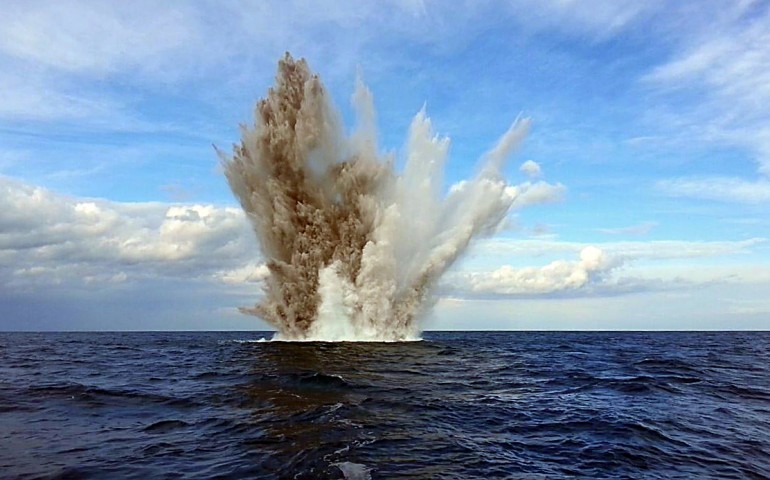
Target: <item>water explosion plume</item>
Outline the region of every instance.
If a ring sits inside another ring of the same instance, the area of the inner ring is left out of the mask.
[[[495,231],[516,199],[515,188],[508,186],[498,172],[504,160],[526,133],[529,120],[517,120],[485,157],[477,177],[454,185],[447,194],[442,196],[443,168],[449,145],[448,139],[435,136],[424,109],[416,115],[410,127],[405,168],[400,175],[394,172],[392,155],[378,154],[372,93],[358,80],[352,99],[359,125],[350,137],[345,136],[339,116],[318,76],[311,73],[305,60],[294,60],[288,53],[279,63],[275,86],[256,104],[254,128],[242,127],[242,140],[230,157],[220,153],[229,185],[246,213],[256,233],[269,270],[263,300],[255,307],[241,310],[259,316],[277,329],[277,338],[293,340],[404,340],[419,336],[419,318],[432,303],[432,288],[475,237]]]

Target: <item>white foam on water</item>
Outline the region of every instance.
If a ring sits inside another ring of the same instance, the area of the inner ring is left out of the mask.
[[[346,480],[371,480],[371,474],[370,476],[371,469],[365,465],[351,462],[339,462],[332,464],[341,470]]]

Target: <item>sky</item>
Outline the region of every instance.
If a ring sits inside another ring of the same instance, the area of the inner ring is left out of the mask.
[[[479,159],[520,114],[531,119],[532,129],[504,171],[523,196],[496,236],[479,240],[439,285],[437,303],[424,323],[428,329],[643,330],[770,329],[770,47],[770,3],[763,1],[649,1],[599,0],[444,1],[416,0],[362,1],[32,1],[4,2],[0,25],[0,330],[263,330],[265,323],[236,309],[256,303],[265,273],[256,239],[227,185],[212,144],[227,151],[239,138],[239,125],[252,122],[254,104],[273,83],[277,60],[287,51],[304,58],[321,77],[350,129],[353,119],[350,97],[359,74],[373,92],[380,134],[380,151],[402,154],[411,118],[425,106],[436,132],[451,139],[446,188],[472,175]]]

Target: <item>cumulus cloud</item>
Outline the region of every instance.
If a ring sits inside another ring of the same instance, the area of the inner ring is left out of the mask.
[[[579,259],[574,261],[557,260],[542,267],[515,268],[507,264],[491,272],[458,274],[450,284],[456,289],[474,294],[519,295],[544,294],[583,289],[606,278],[610,271],[620,265],[618,261],[610,258],[603,250],[594,246],[587,246],[580,251]]]
[[[30,310],[28,305],[67,300],[72,315],[78,314],[77,302],[94,301],[100,305],[87,328],[116,328],[114,323],[100,323],[100,308],[124,308],[122,328],[157,328],[157,324],[138,325],[132,319],[141,308],[136,305],[136,297],[150,298],[172,318],[180,301],[196,305],[205,297],[210,304],[236,306],[252,300],[268,271],[259,256],[254,236],[240,209],[198,204],[126,203],[70,197],[0,176],[0,305],[15,305],[18,315],[50,315],[43,306]],[[737,269],[712,270],[708,278],[684,277],[675,265],[667,279],[657,274],[638,276],[639,271],[624,275],[632,265],[646,259],[655,261],[747,255],[767,241],[761,238],[734,241],[696,242],[676,241],[584,243],[543,240],[517,240],[499,238],[480,241],[476,249],[477,257],[492,256],[491,268],[453,272],[440,289],[458,298],[586,297],[625,294],[653,290],[678,291],[733,278]],[[556,255],[537,266],[500,265],[500,258],[536,258]],[[745,281],[767,281],[767,276],[750,264]],[[68,328],[62,319],[55,327],[36,322],[36,328]],[[117,306],[112,304],[113,295],[121,296]],[[211,328],[202,312],[199,321]],[[20,328],[11,322],[5,328]]]
[[[236,284],[257,283],[266,279],[269,274],[269,270],[266,264],[252,262],[242,267],[228,270],[222,270],[215,273],[214,276],[218,279],[227,284]]]
[[[518,266],[506,265],[487,271],[461,271],[452,273],[443,285],[444,292],[457,297],[480,297],[597,296],[612,296],[651,291],[677,291],[714,283],[749,282],[766,282],[767,278],[753,266],[736,263],[728,266],[710,263],[698,263],[696,268],[687,260],[750,255],[755,248],[768,243],[763,237],[737,241],[691,242],[683,241],[611,242],[591,245],[582,243],[553,241],[502,239],[498,238],[480,242],[475,251],[477,262],[488,264],[484,258],[490,258],[493,265],[498,264],[500,258],[521,258],[557,257],[541,266]],[[565,254],[578,255],[578,260],[563,260]]]
[[[21,183],[6,177],[0,177],[0,260],[0,282],[7,286],[28,287],[49,284],[81,285],[98,282],[118,283],[143,277],[210,278],[228,281],[236,277],[221,272],[241,267],[257,258],[256,245],[241,209],[208,205],[172,205],[156,203],[121,203],[95,199],[80,199],[60,195],[42,188]]]
[[[539,177],[542,173],[541,168],[539,164],[531,160],[527,160],[527,161],[523,163],[520,167],[520,171],[526,174],[531,177]]]
[[[47,285],[75,287],[92,286],[106,286],[151,278],[202,279],[232,285],[242,285],[261,282],[268,274],[267,267],[261,262],[254,236],[241,209],[201,204],[167,204],[155,202],[126,203],[71,197],[0,175],[0,283],[11,289],[32,289]],[[562,197],[565,186],[540,182],[527,182],[507,188],[519,207],[556,201]],[[461,189],[464,185],[458,184],[453,188]]]
[[[261,261],[253,234],[241,209],[202,204],[126,203],[67,196],[0,175],[0,283],[6,291],[29,292],[48,287],[75,288],[105,288],[138,281],[152,281],[162,278],[191,281],[195,279],[236,286],[259,283],[268,275],[267,267]],[[545,267],[539,274],[532,271],[519,272],[517,278],[544,285],[549,282],[562,283],[562,288],[579,287],[606,265],[602,252],[587,247],[577,263],[558,263]],[[508,188],[520,206],[556,201],[561,198],[565,187],[559,184],[525,182]],[[475,289],[488,289],[484,274],[474,277]],[[504,267],[490,274],[489,278],[508,277],[513,274]],[[559,275],[567,276],[557,281]]]

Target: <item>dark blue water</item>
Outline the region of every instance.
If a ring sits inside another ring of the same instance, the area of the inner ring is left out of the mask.
[[[0,333],[0,475],[4,478],[371,478],[375,479],[422,478],[490,479],[495,478],[636,478],[641,479],[770,478],[770,333],[426,333],[426,341],[396,344],[302,344],[245,342],[265,335],[259,333]]]

